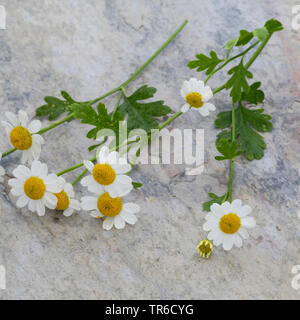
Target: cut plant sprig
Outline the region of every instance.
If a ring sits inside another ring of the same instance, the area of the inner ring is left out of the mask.
[[[217,161],[230,160],[230,169],[228,190],[224,195],[219,196],[211,192],[207,195],[212,199],[202,204],[205,211],[210,211],[211,205],[215,203],[220,204],[224,203],[227,199],[232,203],[232,194],[234,174],[234,168],[235,158],[244,153],[249,160],[260,159],[264,156],[264,150],[266,146],[264,139],[258,132],[266,132],[272,130],[271,116],[264,113],[264,109],[250,109],[245,106],[245,103],[250,103],[256,105],[264,101],[264,93],[260,88],[261,84],[258,80],[250,85],[248,81],[253,78],[252,73],[248,70],[260,54],[274,33],[283,30],[283,27],[279,21],[272,19],[265,23],[263,27],[250,32],[246,30],[241,30],[239,37],[229,40],[224,47],[227,51],[225,59],[220,59],[215,51],[211,51],[209,56],[202,54],[196,54],[197,60],[193,60],[188,63],[188,67],[192,69],[196,68],[198,72],[205,71],[207,76],[205,83],[214,75],[230,63],[240,58],[239,63],[228,71],[230,78],[226,83],[213,91],[215,94],[223,89],[230,90],[230,95],[232,99],[232,106],[231,111],[220,112],[217,116],[215,123],[216,127],[224,130],[217,135],[216,144],[216,148],[222,154],[215,157]],[[254,38],[258,39],[246,49],[237,55],[230,57],[233,48],[244,46],[249,43]],[[247,53],[256,47],[257,48],[245,64]]]
[[[66,100],[62,100],[55,97],[46,97],[45,100],[46,104],[36,109],[36,115],[39,117],[47,116],[50,121],[56,120],[59,116],[66,112],[69,114],[62,119],[40,130],[37,134],[42,134],[68,121],[72,121],[74,118],[74,114],[71,107],[74,104],[81,104],[86,106],[90,105],[90,106],[119,91],[121,92],[119,96],[121,100],[122,95],[121,94],[124,90],[151,62],[167,47],[182,30],[188,22],[186,19],[174,32],[162,45],[147,61],[143,64],[125,81],[121,84],[115,88],[95,99],[84,102],[78,102],[73,99],[67,92],[61,90],[61,95]],[[2,154],[2,158],[3,158],[11,154],[18,149],[14,148]]]

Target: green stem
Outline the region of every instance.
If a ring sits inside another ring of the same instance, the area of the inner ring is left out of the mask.
[[[122,90],[121,91],[119,94],[115,107],[112,114],[112,120],[114,120],[114,117],[117,111],[120,104],[121,99],[124,94]]]
[[[125,81],[119,86],[115,88],[109,92],[98,98],[89,102],[93,104],[118,91],[123,89],[139,75],[156,57],[166,48],[169,44],[182,30],[188,22],[186,19],[175,31],[163,44],[146,62],[142,65]]]
[[[82,163],[80,163],[74,166],[68,168],[64,170],[59,172],[58,174],[57,172],[57,176],[60,176],[66,173],[74,170],[78,168],[83,166],[84,165],[83,161]],[[92,157],[94,158],[89,159],[89,161],[93,161],[92,162],[96,160],[96,156]]]
[[[168,119],[158,127],[159,131],[169,124],[181,115],[184,114],[180,111],[176,113],[173,116]]]
[[[245,67],[247,69],[252,65],[255,60],[264,48],[265,47],[267,43],[270,39],[272,35],[272,33],[268,35],[264,41],[263,40],[260,46],[259,46],[252,56],[246,64]]]
[[[221,66],[208,75],[204,82],[206,84],[208,80],[212,77],[212,75],[216,73],[226,66],[227,64],[236,59],[247,54],[250,50],[254,48],[260,41],[256,41],[253,45],[249,46],[246,50],[239,54],[231,58],[226,60]]]
[[[58,126],[63,123],[72,119],[73,118],[73,114],[71,114],[67,116],[59,121],[56,122],[51,124],[50,126],[43,128],[35,134],[42,134]],[[18,149],[14,148],[10,150],[2,155],[2,159],[3,158],[7,156],[17,150]]]
[[[229,161],[231,161],[230,172],[229,189],[228,187],[229,201],[231,204],[232,200],[232,189],[234,173],[234,158]],[[233,102],[232,105],[232,144],[235,140],[235,107]]]
[[[73,186],[81,180],[85,175],[85,174],[89,171],[86,169],[84,170],[76,177],[72,183]]]

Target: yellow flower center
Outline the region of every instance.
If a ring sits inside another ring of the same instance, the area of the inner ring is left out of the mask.
[[[21,150],[25,150],[29,149],[32,145],[32,137],[29,131],[25,128],[21,126],[16,126],[18,127],[14,127],[10,133],[10,140],[12,144],[16,149]]]
[[[237,232],[241,226],[241,221],[239,216],[234,213],[228,213],[221,218],[219,224],[220,228],[224,233],[229,234],[233,234]]]
[[[25,193],[30,199],[37,200],[41,199],[43,197],[46,190],[46,188],[45,184],[43,180],[37,177],[31,177],[27,179],[24,184],[24,191]]]
[[[201,108],[203,106],[204,102],[202,100],[202,95],[197,92],[192,92],[186,95],[186,102],[191,106],[195,108]]]
[[[96,182],[97,181],[99,184],[104,185],[109,185],[113,183],[116,177],[116,174],[112,167],[108,164],[96,164],[93,169],[92,174]]]
[[[210,255],[213,250],[213,246],[210,240],[204,239],[206,240],[202,240],[198,245],[196,249],[200,256],[201,257],[206,258],[204,257],[209,258]]]
[[[112,198],[107,192],[105,193],[104,193],[99,197],[97,202],[97,206],[99,210],[104,216],[109,217],[114,217],[118,215],[121,212],[122,208],[122,201],[120,197]]]
[[[60,211],[66,210],[69,206],[70,201],[68,196],[66,192],[63,190],[59,193],[54,193],[54,194],[57,198],[58,201],[57,202],[56,210],[62,210]]]

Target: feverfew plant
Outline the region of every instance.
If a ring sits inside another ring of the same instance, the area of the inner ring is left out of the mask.
[[[252,31],[240,30],[239,36],[228,41],[225,45],[225,58],[220,58],[214,50],[208,56],[202,53],[196,55],[196,59],[189,62],[188,67],[199,72],[205,71],[207,76],[204,82],[205,85],[212,76],[232,62],[237,63],[228,70],[229,79],[225,84],[212,91],[216,93],[224,89],[229,90],[232,103],[231,110],[220,112],[215,121],[215,127],[222,130],[217,136],[216,147],[220,155],[215,156],[216,161],[229,161],[230,167],[228,190],[221,196],[211,193],[207,195],[212,199],[203,203],[203,210],[211,212],[206,216],[206,221],[203,227],[205,231],[209,231],[207,238],[213,241],[214,245],[223,245],[224,250],[230,250],[233,246],[242,247],[242,239],[248,238],[247,228],[255,227],[255,219],[249,216],[251,209],[247,204],[243,206],[241,200],[232,200],[232,194],[235,158],[244,155],[248,160],[259,159],[263,158],[266,145],[263,136],[259,133],[271,131],[273,127],[271,121],[272,117],[261,109],[253,108],[264,101],[264,92],[260,89],[261,81],[249,82],[254,78],[249,68],[262,51],[274,33],[283,30],[283,26],[279,21],[271,19],[262,27]],[[197,248],[201,256],[207,252],[202,248],[201,241]],[[233,57],[232,52],[236,48],[242,51]],[[248,60],[247,56],[255,49],[256,49]]]
[[[17,197],[16,205],[21,208],[25,207],[41,216],[45,214],[45,207],[55,210],[69,217],[76,211],[82,209],[91,212],[91,216],[103,221],[103,228],[108,231],[114,227],[120,229],[124,228],[126,223],[133,225],[137,220],[136,214],[141,210],[137,204],[127,202],[124,198],[133,190],[142,187],[142,183],[131,180],[130,173],[135,161],[141,154],[141,149],[154,138],[152,130],[160,131],[186,112],[198,111],[195,116],[207,116],[217,109],[211,101],[214,95],[224,89],[229,90],[232,101],[231,109],[218,114],[215,123],[216,128],[221,129],[216,139],[216,148],[220,154],[214,158],[218,161],[229,161],[230,169],[228,189],[223,195],[209,194],[210,200],[203,203],[203,210],[209,212],[205,218],[204,230],[209,231],[207,238],[198,243],[197,250],[200,256],[208,258],[213,250],[213,244],[217,246],[222,244],[224,250],[230,250],[233,246],[242,247],[242,240],[248,237],[247,229],[255,226],[255,219],[250,216],[251,208],[237,199],[232,202],[232,193],[235,157],[244,155],[250,160],[262,158],[266,147],[264,137],[258,133],[272,130],[271,116],[265,113],[263,109],[255,109],[251,106],[264,102],[264,95],[259,81],[249,83],[253,76],[249,68],[262,51],[274,33],[283,29],[281,22],[271,19],[264,26],[253,31],[241,30],[238,37],[227,42],[224,47],[224,58],[219,57],[215,51],[211,51],[209,55],[197,54],[196,59],[189,62],[188,67],[199,72],[205,71],[206,79],[202,81],[195,78],[184,81],[180,93],[185,102],[179,111],[171,115],[173,110],[162,101],[153,99],[157,90],[146,83],[135,90],[133,94],[127,95],[126,88],[168,45],[186,25],[186,20],[157,51],[124,82],[108,92],[95,99],[81,102],[73,99],[69,93],[61,90],[61,97],[46,96],[44,104],[36,109],[36,117],[47,117],[49,121],[55,121],[43,129],[39,120],[28,121],[29,117],[21,110],[17,116],[9,112],[5,114],[8,120],[3,122],[13,148],[2,155],[3,158],[18,150],[22,151],[21,163],[29,162],[30,168],[20,164],[13,172],[14,178],[8,181],[13,195]],[[92,142],[88,147],[88,152],[94,152],[93,156],[55,174],[48,174],[48,166],[38,161],[44,141],[41,135],[57,126],[76,119],[89,126],[86,135]],[[215,89],[211,89],[207,83],[216,73],[233,62],[237,63],[228,70],[229,78],[226,83]],[[80,202],[76,199],[73,188],[79,181],[92,195],[84,195]],[[118,92],[113,112],[109,112],[101,100]],[[84,169],[71,184],[60,176],[82,167]],[[128,160],[123,154],[135,154]],[[4,175],[4,169],[0,168],[0,176]],[[234,49],[238,49],[239,53],[233,56]],[[125,131],[126,138],[120,139]],[[163,122],[162,117],[169,117]],[[133,134],[127,138],[129,132]],[[115,139],[108,139],[114,135]]]

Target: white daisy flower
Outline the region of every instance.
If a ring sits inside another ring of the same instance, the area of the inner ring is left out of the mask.
[[[248,216],[252,210],[250,206],[246,205],[242,205],[242,201],[238,199],[229,204],[228,200],[221,205],[214,203],[210,208],[211,212],[207,214],[205,218],[207,221],[204,223],[203,228],[206,231],[210,231],[208,235],[208,239],[213,241],[214,245],[217,246],[221,244],[223,245],[224,250],[231,250],[234,245],[239,248],[242,246],[242,238],[247,239],[249,236],[248,231],[245,229],[254,227],[256,223],[254,218]]]
[[[94,165],[91,161],[85,160],[84,164],[91,174],[85,177],[81,181],[81,185],[88,187],[88,190],[94,193],[99,194],[104,192],[108,192],[112,198],[121,197],[127,195],[133,188],[132,184],[132,180],[129,176],[124,174],[132,170],[130,165],[125,158],[120,157],[118,152],[114,151],[110,153],[108,147],[104,146],[102,148],[97,156],[98,163]]]
[[[72,184],[71,183],[67,183],[63,177],[59,177],[58,179],[60,187],[61,185],[63,190],[58,193],[54,193],[57,199],[57,204],[55,209],[59,211],[63,211],[63,215],[67,217],[72,215],[75,209],[76,210],[80,210],[81,208],[80,203],[78,200],[74,199],[75,195]]]
[[[122,199],[119,197],[112,198],[107,191],[98,197],[88,196],[82,197],[81,202],[81,206],[83,210],[92,210],[91,216],[97,218],[104,218],[103,225],[104,230],[110,230],[114,224],[117,229],[123,229],[125,226],[125,222],[131,224],[135,224],[137,220],[135,213],[139,212],[140,208],[137,204],[131,203],[123,203]]]
[[[48,174],[48,169],[46,164],[42,164],[40,161],[34,160],[31,165],[31,169],[23,165],[20,165],[13,171],[13,175],[17,178],[9,179],[8,184],[12,187],[11,192],[13,195],[18,197],[16,204],[17,207],[22,208],[28,205],[28,209],[33,212],[37,212],[38,216],[43,216],[45,213],[45,206],[50,209],[55,209],[58,201],[56,196],[52,193],[58,193],[62,191],[62,186],[56,174]]]
[[[5,170],[1,165],[0,168],[0,182],[3,182],[4,174],[5,174]],[[2,158],[2,153],[0,153],[0,161]]]
[[[23,151],[21,161],[24,165],[27,161],[30,165],[33,160],[38,160],[41,152],[41,145],[45,142],[41,135],[36,134],[41,128],[41,122],[38,120],[34,120],[29,122],[27,113],[21,109],[18,113],[18,116],[10,112],[4,113],[9,121],[2,121],[2,125],[3,125],[10,139],[10,142],[14,148]]]
[[[213,96],[213,92],[209,86],[205,86],[203,81],[199,80],[195,78],[191,78],[190,80],[184,80],[181,90],[181,95],[185,100],[186,102],[181,109],[181,112],[185,113],[191,108],[197,109],[202,116],[208,116],[210,111],[214,111],[216,109],[214,105],[208,102]]]

